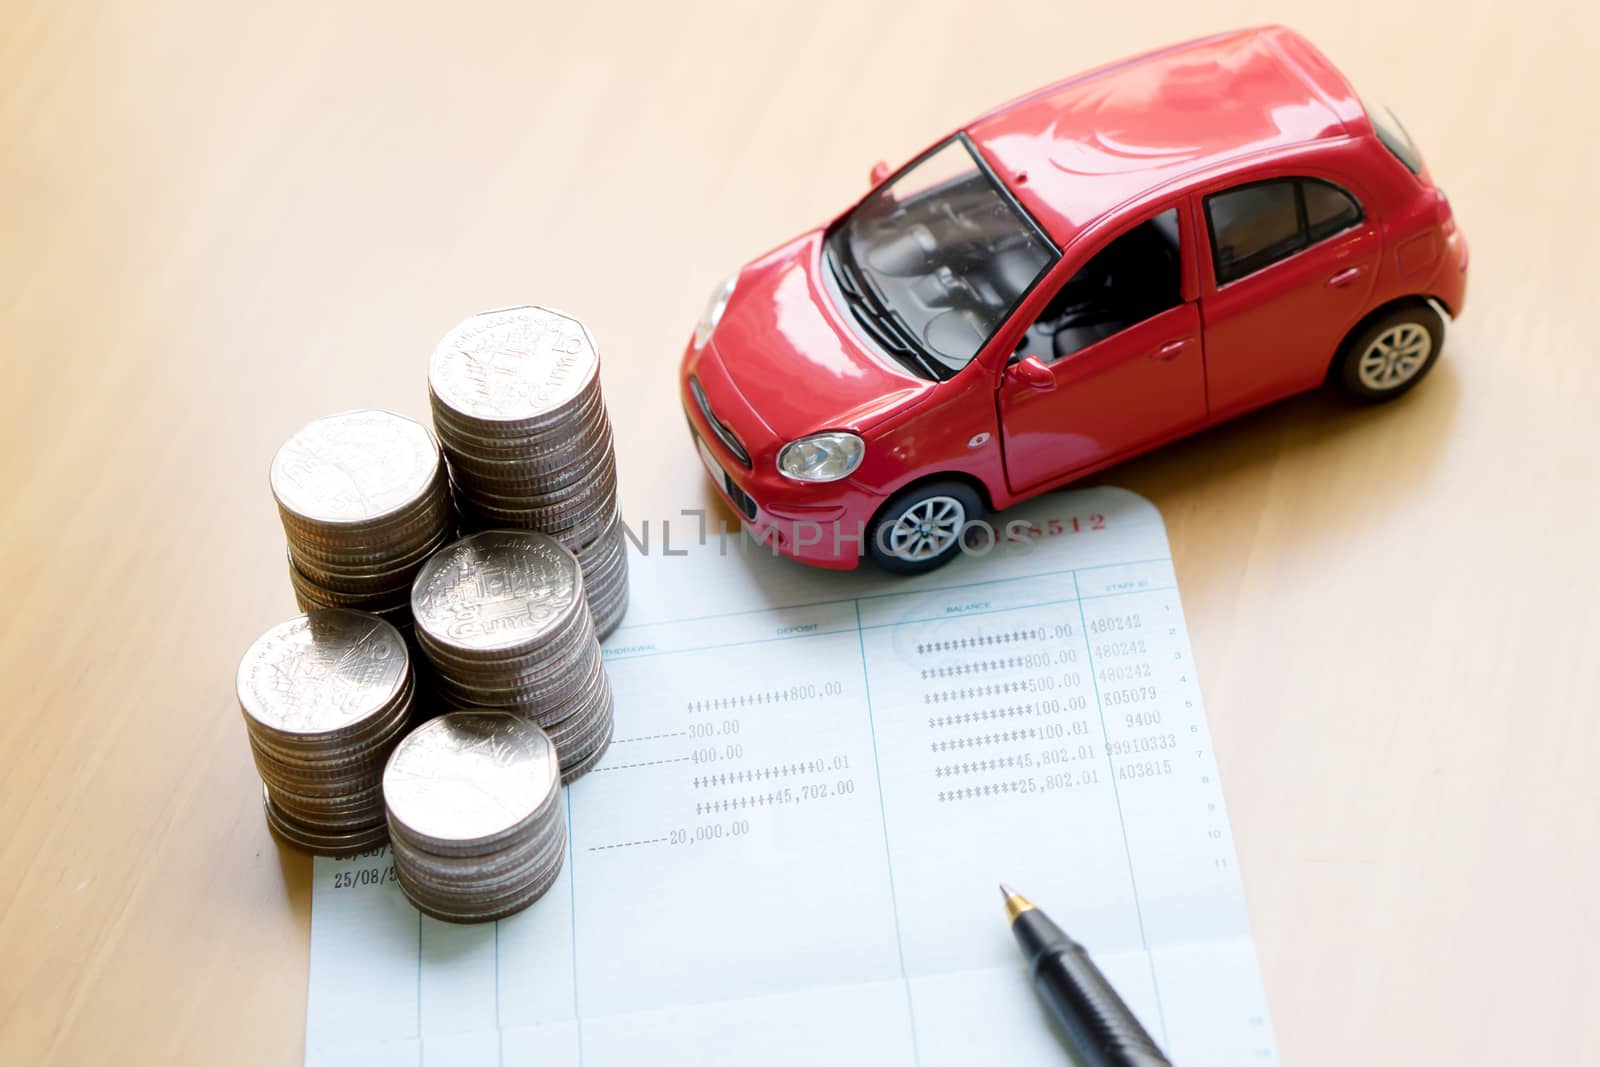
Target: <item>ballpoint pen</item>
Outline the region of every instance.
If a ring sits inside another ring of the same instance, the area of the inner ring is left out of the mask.
[[[1001,883],[1007,915],[1015,937],[1027,961],[1035,989],[1059,1023],[1080,1067],[1171,1067],[1171,1063],[1147,1033],[1083,948],[1029,901]]]

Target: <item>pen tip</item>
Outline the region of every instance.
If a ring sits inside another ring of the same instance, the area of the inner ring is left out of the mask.
[[[1004,883],[1000,883],[999,887],[1005,902],[1005,910],[1010,921],[1015,922],[1018,916],[1027,911],[1033,910],[1033,905],[1017,891]]]

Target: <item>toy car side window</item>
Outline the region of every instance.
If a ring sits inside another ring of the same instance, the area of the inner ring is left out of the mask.
[[[1248,185],[1209,196],[1205,200],[1217,284],[1221,285],[1254,273],[1296,252],[1359,223],[1365,217],[1357,198],[1333,183],[1315,178],[1285,178]]]
[[[1170,208],[1122,233],[1098,251],[1060,288],[1025,335],[1017,355],[1032,353],[1047,361],[1062,359],[1102,339],[1182,303],[1178,211]]]
[[[1359,223],[1364,216],[1360,205],[1352,195],[1332,183],[1317,179],[1303,179],[1300,184],[1305,206],[1309,241],[1315,243]]]
[[[1252,184],[1209,196],[1205,200],[1217,284],[1226,284],[1270,265],[1304,247],[1309,242],[1302,224],[1297,180],[1281,179]]]

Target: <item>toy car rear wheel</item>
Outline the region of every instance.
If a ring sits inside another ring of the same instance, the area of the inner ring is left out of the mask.
[[[1361,327],[1348,338],[1334,367],[1333,379],[1347,395],[1363,402],[1373,403],[1393,399],[1412,389],[1428,372],[1437,360],[1444,336],[1444,321],[1432,306],[1419,302],[1391,310]]]
[[[926,573],[944,565],[961,551],[963,538],[973,536],[968,524],[983,517],[985,508],[981,497],[968,485],[952,481],[930,483],[912,488],[894,497],[878,512],[869,531],[868,554],[880,567],[893,573],[908,574]]]

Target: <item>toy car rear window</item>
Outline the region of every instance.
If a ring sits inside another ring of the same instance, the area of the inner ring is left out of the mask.
[[[1421,154],[1397,116],[1386,106],[1363,101],[1366,112],[1381,143],[1412,173],[1420,175],[1423,165]]]
[[[1306,212],[1309,241],[1314,243],[1354,225],[1362,219],[1363,211],[1352,195],[1331,183],[1314,179],[1303,179],[1301,183]]]

